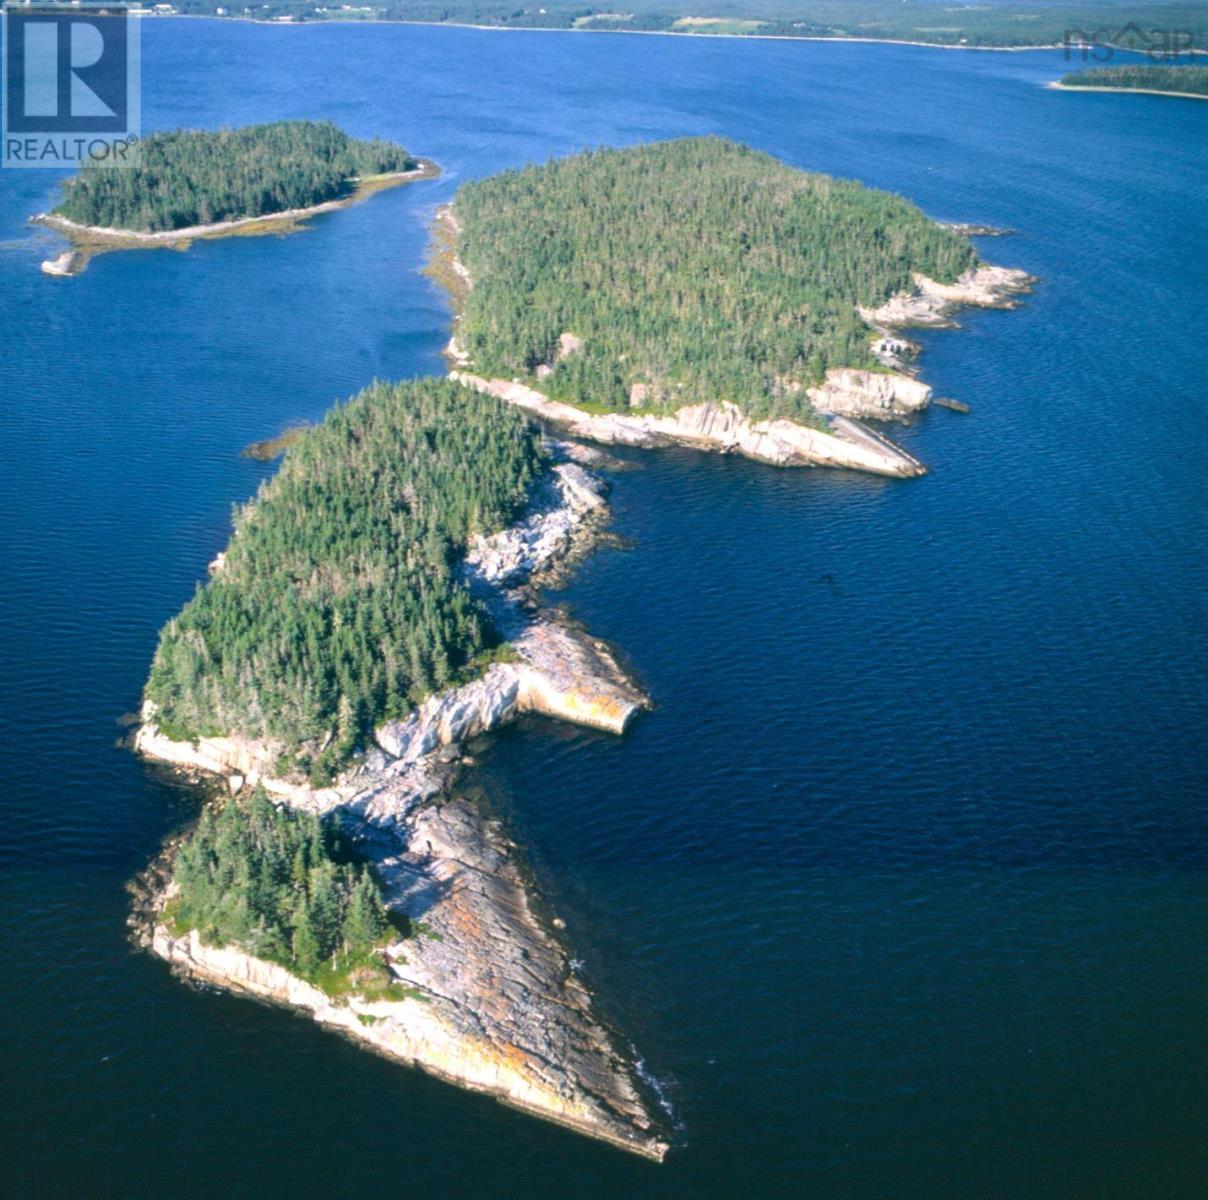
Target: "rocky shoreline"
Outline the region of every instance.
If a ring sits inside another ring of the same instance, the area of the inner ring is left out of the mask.
[[[83,225],[52,213],[40,213],[29,219],[30,223],[47,227],[67,237],[72,243],[72,248],[40,264],[44,274],[65,277],[81,274],[93,256],[111,250],[165,247],[183,249],[194,240],[253,233],[283,232],[314,216],[348,207],[379,190],[418,180],[438,177],[441,169],[431,160],[417,159],[418,166],[406,172],[393,172],[356,181],[357,188],[349,195],[306,207],[172,230],[152,232]]]
[[[669,414],[606,413],[594,414],[554,400],[520,382],[485,378],[454,368],[449,377],[496,396],[573,435],[598,442],[652,448],[671,444],[740,455],[775,466],[821,466],[844,467],[892,477],[910,477],[925,474],[926,468],[904,450],[853,420],[830,423],[830,430],[822,430],[784,419],[753,421],[735,405],[726,401],[688,406]]]
[[[1072,92],[1091,92],[1154,95],[1175,98],[1198,100],[1208,100],[1208,95],[1162,89],[1117,87],[1102,85],[1085,86],[1065,84],[1059,81],[1052,81],[1045,85],[1048,89]]]
[[[161,919],[171,889],[162,870],[145,893],[136,919],[143,943],[181,974],[303,1012],[369,1049],[657,1162],[669,1149],[633,1059],[600,1016],[559,933],[560,922],[539,916],[521,861],[500,823],[454,792],[466,742],[529,711],[620,734],[647,700],[607,647],[554,612],[537,608],[528,589],[536,577],[572,553],[599,527],[607,511],[601,481],[577,463],[563,460],[553,468],[524,520],[503,532],[474,541],[464,567],[470,586],[483,596],[514,650],[513,661],[496,662],[479,679],[431,697],[407,718],[382,725],[364,762],[325,789],[273,775],[277,748],[230,737],[174,742],[155,726],[153,706],[146,705],[134,748],[147,758],[225,781],[232,792],[258,783],[281,803],[322,813],[338,812],[375,869],[391,909],[406,916],[416,932],[386,950],[391,975],[408,990],[404,1000],[339,1002],[284,969],[232,947],[206,947],[193,930],[178,937]]]
[[[147,758],[223,781],[232,793],[260,785],[280,803],[322,814],[337,812],[372,864],[390,909],[406,917],[415,933],[388,946],[386,962],[405,999],[333,998],[283,968],[230,947],[205,946],[195,930],[174,932],[162,917],[171,894],[170,871],[151,872],[134,920],[145,944],[181,974],[303,1012],[374,1051],[647,1158],[661,1160],[669,1147],[633,1056],[602,1020],[559,932],[561,922],[540,916],[518,854],[499,823],[455,791],[467,743],[528,712],[620,734],[649,701],[606,646],[556,612],[541,607],[535,592],[541,578],[593,539],[607,512],[602,483],[586,466],[603,456],[584,447],[554,442],[559,459],[535,490],[526,516],[507,530],[472,541],[462,567],[467,585],[486,603],[510,650],[475,679],[430,697],[406,717],[381,724],[363,761],[325,788],[299,776],[280,777],[280,747],[231,736],[175,741],[157,727],[154,704],[145,704],[134,748]],[[905,419],[932,403],[932,389],[907,372],[916,347],[895,332],[905,326],[948,324],[957,305],[1010,307],[1032,281],[1021,271],[981,266],[948,286],[916,275],[914,290],[862,315],[887,370],[835,369],[807,393],[825,429],[783,419],[755,421],[724,400],[663,412],[631,411],[594,414],[554,400],[517,380],[489,379],[473,374],[453,337],[450,378],[514,404],[547,423],[593,441],[637,446],[690,445],[784,466],[827,465],[904,478],[925,473],[923,465],[862,421]],[[473,282],[456,256],[456,221],[445,210],[441,270],[463,295]],[[580,341],[570,332],[562,336],[559,354],[575,353]]]
[[[1010,309],[1019,306],[1019,296],[1030,291],[1037,281],[1024,270],[983,264],[964,273],[952,284],[944,284],[917,273],[913,277],[914,285],[911,290],[893,297],[875,309],[859,308],[859,313],[863,320],[883,336],[907,328],[957,328],[954,314],[962,307]]]
[[[972,268],[949,285],[915,274],[913,290],[894,297],[875,309],[857,309],[870,328],[870,349],[885,369],[831,368],[821,384],[804,390],[824,428],[784,418],[753,420],[732,402],[723,400],[686,406],[673,411],[641,411],[642,394],[631,396],[631,411],[594,413],[554,399],[520,379],[489,378],[476,374],[456,330],[465,296],[474,284],[470,273],[457,256],[458,222],[450,204],[438,210],[433,232],[433,275],[445,286],[455,306],[454,331],[445,352],[452,378],[521,408],[546,424],[593,442],[653,448],[675,444],[722,453],[733,453],[776,466],[819,466],[852,469],[889,477],[906,478],[924,475],[928,469],[917,459],[863,422],[904,420],[924,411],[933,401],[932,387],[914,378],[913,362],[921,348],[899,332],[909,327],[955,327],[953,315],[960,307],[1013,308],[1036,281],[1023,270],[987,265]],[[580,340],[569,332],[562,334],[559,357],[577,350]],[[553,368],[539,367],[538,378]]]

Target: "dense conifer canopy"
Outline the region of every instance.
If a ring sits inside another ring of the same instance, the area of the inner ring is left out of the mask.
[[[967,240],[937,225],[903,198],[849,181],[794,170],[768,156],[721,138],[707,137],[587,153],[464,185],[455,198],[459,254],[473,281],[458,334],[477,368],[489,374],[532,377],[541,364],[557,365],[539,387],[556,398],[614,409],[629,406],[634,384],[645,384],[645,403],[665,407],[710,400],[732,400],[753,415],[810,416],[803,388],[820,380],[831,366],[875,365],[869,350],[871,331],[856,312],[856,305],[876,305],[912,284],[912,272],[949,282],[977,261]],[[559,338],[568,332],[583,340],[581,348],[559,358]]]
[[[310,742],[319,776],[326,778],[382,719],[407,711],[427,693],[455,682],[496,640],[485,610],[469,593],[458,573],[458,562],[471,535],[503,527],[522,508],[543,462],[538,433],[520,414],[500,401],[447,381],[431,379],[398,384],[375,383],[300,437],[254,500],[235,512],[235,531],[222,566],[162,632],[147,686],[162,728],[178,738],[235,733],[274,740],[290,752]]]
[[[329,122],[284,121],[232,130],[209,131],[185,130],[152,133],[140,142],[140,166],[128,168],[88,167],[64,184],[63,199],[53,213],[84,225],[148,232],[166,231],[312,206],[350,193],[357,178],[412,169],[417,164],[402,147],[382,140],[356,141]]]
[[[208,945],[233,943],[256,956],[283,964],[304,977],[314,978],[323,964],[353,967],[365,961],[392,933],[374,876],[357,859],[339,826],[308,813],[276,808],[259,788],[248,801],[232,800],[219,809],[207,806],[191,836],[181,845],[173,875],[179,888],[172,916],[178,928],[196,929]]]

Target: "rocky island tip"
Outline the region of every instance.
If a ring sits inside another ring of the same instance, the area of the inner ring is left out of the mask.
[[[183,130],[150,134],[139,143],[140,165],[128,168],[88,166],[63,184],[63,198],[53,210],[31,220],[63,234],[73,248],[42,264],[44,273],[60,276],[78,275],[95,255],[113,250],[164,247],[185,248],[195,239],[288,232],[310,217],[350,205],[382,189],[439,175],[439,168],[431,161],[414,158],[400,146],[383,140],[355,140],[329,122],[285,121],[230,130]]]
[[[195,597],[163,631],[149,680],[135,749],[148,758],[225,782],[231,798],[153,867],[142,884],[133,922],[142,941],[180,972],[235,992],[300,1010],[374,1051],[644,1157],[660,1160],[668,1149],[630,1053],[601,1017],[556,925],[542,916],[518,853],[497,821],[456,791],[465,742],[531,711],[620,734],[647,701],[606,646],[534,602],[524,587],[593,535],[606,513],[602,485],[588,470],[541,440],[524,416],[495,400],[444,380],[373,386],[294,441],[278,473],[238,516],[234,538]]]
[[[736,453],[779,465],[829,465],[900,477],[923,474],[923,464],[861,422],[909,417],[931,403],[931,388],[911,376],[915,346],[894,331],[905,326],[949,324],[958,306],[1011,307],[1032,282],[1024,272],[981,264],[967,238],[932,221],[902,198],[845,180],[799,171],[737,143],[707,136],[587,153],[464,185],[437,223],[432,271],[448,286],[458,311],[449,354],[456,378],[586,438],[638,445],[683,444]]]

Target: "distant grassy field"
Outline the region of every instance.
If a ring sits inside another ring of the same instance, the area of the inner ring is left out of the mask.
[[[718,17],[682,17],[674,21],[671,27],[672,31],[741,35],[755,33],[767,27],[768,22],[761,20],[747,20]]]
[[[599,12],[575,17],[572,22],[572,28],[582,28],[594,25],[622,24],[632,21],[634,17],[634,13],[608,12]]]

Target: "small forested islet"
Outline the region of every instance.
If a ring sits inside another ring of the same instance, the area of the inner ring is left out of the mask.
[[[352,194],[357,181],[373,176],[414,170],[419,163],[402,147],[386,140],[356,140],[328,121],[296,120],[214,131],[184,130],[151,133],[139,142],[139,166],[119,169],[92,164],[64,183],[61,201],[51,214],[83,226],[137,232],[163,232],[307,208]]]
[[[1208,66],[1146,65],[1138,64],[1098,68],[1067,74],[1060,81],[1063,88],[1078,88],[1165,92],[1208,97]]]

